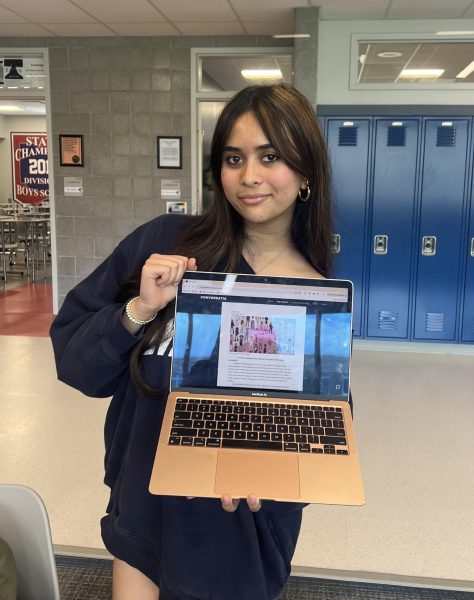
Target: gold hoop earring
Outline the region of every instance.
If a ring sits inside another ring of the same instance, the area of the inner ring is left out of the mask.
[[[309,200],[311,192],[309,184],[309,182],[306,188],[300,188],[298,192],[298,196],[301,201],[305,202]],[[302,194],[305,193],[304,195]]]

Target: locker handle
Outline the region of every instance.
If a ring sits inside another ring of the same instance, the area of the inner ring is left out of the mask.
[[[436,244],[437,240],[436,236],[423,236],[422,241],[422,255],[427,256],[434,256],[436,253]]]
[[[375,235],[374,238],[374,246],[373,250],[374,254],[387,254],[388,250],[388,236],[386,235]]]
[[[340,253],[340,234],[332,234],[331,237],[331,252],[335,254]]]
[[[474,236],[471,240],[471,253],[470,251],[471,257],[474,257]]]

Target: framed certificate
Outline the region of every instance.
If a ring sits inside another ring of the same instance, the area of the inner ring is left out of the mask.
[[[83,167],[84,165],[83,150],[83,135],[61,134],[59,136],[60,160],[60,166],[74,166]]]
[[[176,169],[182,169],[182,137],[158,136],[157,139],[157,168]]]

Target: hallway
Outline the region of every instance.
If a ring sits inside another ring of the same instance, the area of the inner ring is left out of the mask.
[[[446,353],[429,354],[429,346],[410,352],[373,351],[363,344],[355,343],[351,385],[355,402],[355,420],[367,497],[367,505],[358,508],[314,505],[305,510],[302,530],[293,562],[293,574],[326,576],[344,573],[352,578],[385,575],[385,579],[399,583],[401,578],[421,578],[421,583],[466,590],[473,576],[472,562],[465,550],[465,541],[473,538],[474,531],[471,519],[473,476],[459,457],[473,456],[474,449],[470,426],[472,419],[472,355],[450,354],[453,348],[446,347]],[[56,551],[107,557],[100,535],[99,523],[108,501],[108,490],[103,483],[103,427],[109,400],[87,397],[57,380],[48,329],[52,320],[51,285],[49,281],[29,285],[17,278],[10,280],[6,289],[0,289],[0,367],[2,424],[0,430],[0,482],[29,485],[42,496],[48,509]],[[456,392],[456,410],[446,409],[453,401],[453,388]],[[456,440],[454,444],[440,444],[445,437]]]
[[[0,335],[44,337],[48,335],[49,328],[53,319],[52,296],[52,286],[49,279],[43,279],[33,284],[23,281],[25,280],[8,282],[6,287],[0,290]]]

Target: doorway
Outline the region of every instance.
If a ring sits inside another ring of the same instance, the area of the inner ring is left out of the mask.
[[[53,244],[51,214],[52,199],[48,155],[51,151],[48,135],[50,124],[46,50],[10,50],[2,49],[0,53],[0,335],[46,336],[53,318]]]
[[[192,210],[194,214],[200,214],[211,206],[214,198],[213,185],[209,162],[211,143],[216,122],[225,102],[238,91],[248,85],[267,83],[292,83],[292,53],[290,48],[200,48],[191,50],[191,96],[192,164]]]

